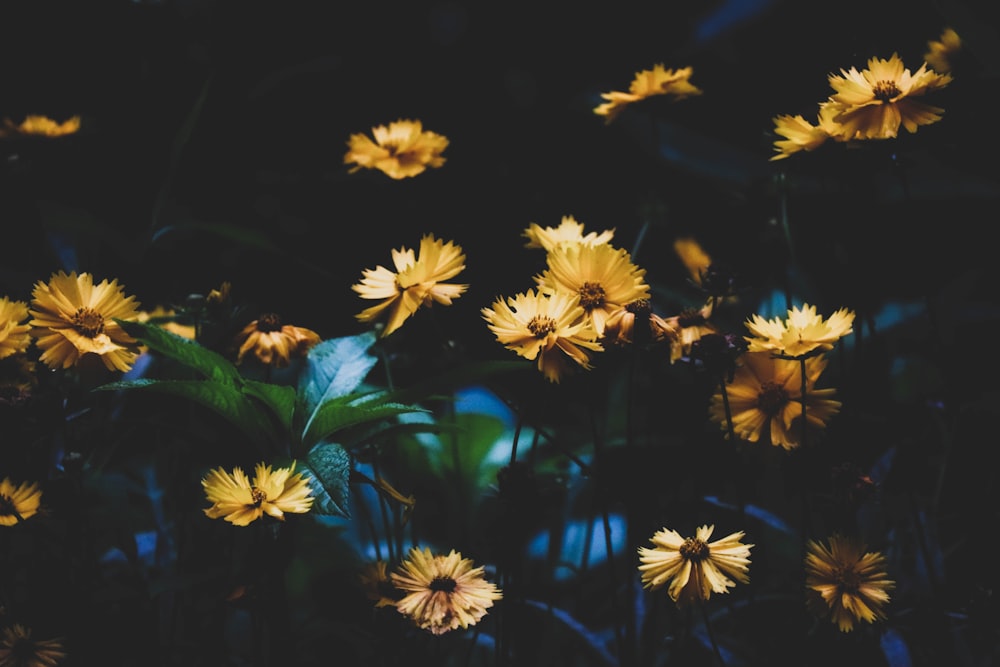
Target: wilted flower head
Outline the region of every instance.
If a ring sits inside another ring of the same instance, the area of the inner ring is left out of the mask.
[[[530,248],[542,248],[549,251],[558,245],[565,243],[603,244],[610,242],[614,234],[614,229],[607,229],[598,234],[597,232],[590,232],[584,235],[584,225],[576,220],[573,216],[563,216],[560,225],[556,227],[542,227],[534,222],[521,234],[529,240],[524,246]]]
[[[679,69],[666,69],[663,64],[657,64],[651,69],[637,72],[627,92],[614,91],[600,94],[607,101],[594,109],[594,113],[605,117],[605,122],[609,124],[630,104],[658,95],[666,95],[678,100],[701,94],[701,90],[693,85],[689,81],[693,71],[691,67]]]
[[[428,167],[440,167],[445,163],[445,159],[441,154],[449,144],[449,140],[444,136],[428,131],[423,131],[421,120],[401,120],[385,125],[372,127],[374,141],[364,134],[352,134],[348,142],[349,149],[344,158],[344,164],[355,164],[350,170],[351,174],[363,168],[370,169],[377,169],[394,179],[401,179],[418,175]]]
[[[796,358],[832,349],[835,342],[853,331],[852,326],[856,314],[846,308],[837,309],[826,321],[817,313],[815,305],[803,304],[802,308],[794,307],[788,310],[787,318],[783,321],[778,317],[768,320],[755,313],[745,324],[753,336],[745,337],[749,344],[749,352],[768,351],[791,358]]]
[[[664,319],[670,330],[676,333],[670,340],[670,361],[673,363],[690,355],[693,344],[703,336],[719,333],[718,328],[710,321],[715,305],[715,299],[710,297],[701,308],[686,308],[676,315]]]
[[[950,27],[946,27],[942,32],[938,40],[928,40],[928,50],[923,56],[925,61],[935,72],[944,73],[950,73],[955,67],[956,62],[961,58],[962,50],[962,41],[956,31]]]
[[[74,116],[61,123],[43,115],[27,115],[20,124],[16,124],[8,118],[3,119],[5,128],[0,128],[0,137],[9,134],[16,134],[34,136],[40,136],[54,138],[72,134],[79,131],[81,124],[81,116]]]
[[[451,284],[442,282],[458,275],[465,267],[465,256],[461,247],[450,241],[446,243],[426,233],[421,239],[419,253],[404,247],[391,251],[396,273],[380,265],[373,269],[364,269],[362,281],[352,286],[352,290],[365,299],[382,299],[381,303],[366,309],[354,317],[361,322],[372,322],[388,312],[386,324],[381,337],[389,336],[422,306],[430,306],[435,303],[449,305],[467,290],[469,284]]]
[[[612,312],[605,323],[605,329],[601,340],[604,345],[629,346],[633,344],[642,345],[674,338],[677,334],[663,318],[653,312],[650,300],[645,298],[632,301]]]
[[[853,630],[856,622],[863,621],[869,623],[886,618],[885,607],[890,601],[889,593],[895,586],[895,582],[887,577],[885,556],[878,552],[866,552],[866,545],[856,539],[834,534],[826,544],[813,540],[808,541],[805,561],[807,596],[807,604],[815,613],[830,618],[843,633]]]
[[[294,473],[295,463],[289,467],[272,470],[272,466],[259,463],[255,469],[255,475],[252,482],[241,468],[235,467],[230,475],[221,467],[210,471],[201,482],[207,498],[213,505],[203,511],[210,518],[222,518],[236,526],[246,526],[266,514],[282,521],[286,513],[308,513],[314,501],[308,478],[302,472]]]
[[[36,640],[32,638],[32,629],[20,624],[16,624],[4,628],[0,634],[0,667],[56,667],[67,655],[61,639]]]
[[[30,327],[26,322],[29,316],[27,303],[19,301],[11,301],[7,296],[0,297],[0,360],[15,354],[24,353],[30,345],[31,339],[29,333]]]
[[[38,513],[41,502],[42,493],[38,486],[37,482],[23,482],[16,485],[6,476],[0,483],[0,526],[12,526],[28,519]]]
[[[238,347],[237,364],[242,363],[246,355],[252,353],[255,358],[265,365],[279,367],[285,367],[289,365],[292,357],[302,357],[321,340],[317,333],[309,329],[283,324],[276,313],[264,313],[255,320],[246,325],[237,336],[235,343]]]

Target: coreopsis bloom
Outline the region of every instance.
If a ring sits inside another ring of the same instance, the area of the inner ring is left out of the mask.
[[[344,164],[355,164],[349,171],[353,173],[363,168],[379,170],[395,180],[419,175],[428,167],[441,167],[446,160],[441,154],[449,144],[449,139],[439,134],[423,130],[421,121],[401,119],[386,126],[380,125],[372,128],[374,140],[363,134],[352,134],[348,142],[349,149],[344,158]]]
[[[802,151],[812,151],[818,148],[831,138],[841,142],[860,137],[849,135],[836,118],[841,112],[841,108],[828,102],[820,103],[817,119],[817,125],[813,125],[800,115],[780,115],[773,118],[774,126],[774,133],[784,138],[774,142],[775,155],[771,156],[770,161],[784,159],[795,153]]]
[[[34,288],[30,313],[34,318],[28,323],[33,327],[30,332],[37,340],[37,347],[43,351],[40,360],[51,368],[68,368],[91,356],[97,356],[108,370],[129,371],[139,352],[138,343],[119,326],[115,319],[136,320],[138,304],[133,296],[125,296],[123,288],[116,280],[104,280],[95,285],[91,273],[61,272],[52,275],[48,283],[38,282]]]
[[[542,248],[549,252],[558,245],[564,243],[604,244],[610,242],[614,234],[615,229],[607,229],[598,234],[597,232],[590,232],[584,235],[584,225],[576,220],[573,216],[563,216],[560,225],[556,227],[542,227],[536,223],[531,223],[522,234],[529,241],[525,244],[525,248]]]
[[[841,70],[841,75],[829,74],[829,83],[836,92],[828,100],[839,111],[833,119],[841,125],[843,135],[869,139],[896,138],[901,124],[910,133],[916,132],[918,127],[931,124],[941,119],[944,110],[924,103],[916,99],[932,91],[946,87],[952,80],[951,74],[940,74],[928,68],[925,62],[914,74],[904,67],[902,60],[895,52],[888,60],[875,57],[868,59],[868,68],[860,71],[853,67],[849,70]]]
[[[4,628],[0,634],[0,667],[55,667],[67,655],[61,639],[54,639],[42,640],[32,639],[32,629],[19,624],[15,624]]]
[[[359,575],[359,581],[367,597],[375,602],[376,608],[387,606],[395,606],[397,602],[402,596],[401,591],[394,586],[389,575],[387,562],[383,560],[377,560],[366,564]]]
[[[255,469],[255,475],[252,482],[241,468],[235,467],[230,475],[221,467],[210,471],[201,482],[207,498],[213,505],[203,511],[210,518],[222,518],[236,526],[246,526],[266,514],[282,521],[286,513],[307,513],[312,507],[314,500],[308,478],[302,472],[294,473],[295,464],[289,467],[272,470],[272,466],[259,463]]]
[[[30,344],[31,340],[29,333],[30,327],[26,322],[29,315],[27,303],[19,301],[13,301],[5,296],[0,298],[0,360],[15,354],[24,353]]]
[[[664,319],[652,311],[649,299],[638,299],[624,305],[612,313],[607,319],[602,339],[602,344],[624,347],[634,344],[643,344],[657,342],[675,337],[677,333]]]
[[[40,508],[42,493],[38,486],[37,482],[24,482],[15,485],[9,478],[5,477],[0,483],[0,526],[12,526],[37,514]]]
[[[540,291],[547,294],[563,292],[579,295],[579,303],[593,324],[598,336],[603,335],[606,319],[616,310],[628,303],[649,297],[650,288],[645,281],[646,271],[633,263],[627,251],[608,244],[564,244],[555,247],[547,253],[547,270],[534,278]]]
[[[688,81],[694,70],[690,67],[679,69],[668,69],[662,64],[657,64],[651,69],[637,72],[627,92],[614,91],[600,94],[607,101],[594,108],[594,113],[605,117],[606,124],[610,124],[628,105],[656,95],[666,95],[678,100],[701,94],[701,90]]]
[[[804,303],[802,308],[794,307],[788,310],[787,317],[784,321],[777,317],[768,320],[755,313],[745,324],[752,335],[745,338],[749,344],[748,351],[768,351],[791,359],[832,349],[835,342],[853,332],[852,326],[856,314],[846,308],[839,309],[825,320],[816,311],[816,307]]]
[[[789,450],[799,447],[801,434],[802,402],[801,361],[774,357],[770,352],[745,352],[734,372],[732,381],[725,385],[735,436],[754,443],[768,433],[772,445]],[[818,356],[806,359],[806,419],[810,428],[823,428],[832,416],[839,412],[842,403],[831,398],[837,391],[831,388],[816,389],[815,384],[827,364],[826,358]],[[725,405],[720,388],[711,399],[710,416],[729,436]]]
[[[452,549],[448,555],[433,555],[429,549],[411,548],[407,557],[391,575],[392,583],[405,594],[396,604],[398,611],[409,618],[421,628],[428,630],[435,635],[440,635],[460,627],[464,629],[477,624],[485,615],[494,602],[502,598],[502,593],[498,587],[485,579],[484,567],[473,567],[473,562]]]
[[[469,284],[452,284],[442,282],[457,276],[465,267],[465,256],[461,247],[450,241],[446,243],[430,234],[425,234],[421,239],[419,251],[415,256],[414,250],[403,247],[391,252],[396,273],[380,265],[373,269],[364,269],[362,281],[350,288],[365,299],[382,299],[381,303],[364,310],[354,317],[361,322],[370,322],[388,313],[381,337],[389,336],[422,306],[430,306],[436,303],[449,305],[467,290]]]
[[[665,528],[656,532],[651,539],[654,548],[639,547],[638,551],[641,563],[638,567],[644,587],[650,590],[657,590],[669,583],[668,594],[679,607],[698,601],[707,601],[713,593],[726,593],[737,583],[749,583],[750,549],[755,545],[742,543],[743,531],[736,532],[713,542],[708,542],[714,530],[714,525],[704,525],[698,528],[694,537],[683,538],[677,531]]]
[[[506,299],[497,298],[490,308],[483,308],[481,312],[489,328],[506,348],[529,360],[537,360],[538,368],[550,382],[556,382],[573,367],[570,362],[587,370],[591,369],[591,352],[603,351],[603,346],[597,341],[598,336],[580,304],[580,295],[558,292],[548,296],[533,289]]]
[[[670,359],[672,364],[678,360],[689,356],[693,344],[706,335],[719,333],[718,329],[710,320],[714,308],[715,300],[711,298],[700,308],[686,308],[677,315],[663,318],[670,331],[675,333],[670,339]]]
[[[242,363],[246,355],[252,353],[255,358],[266,366],[287,367],[290,363],[292,357],[304,357],[309,349],[320,342],[320,336],[312,330],[282,323],[280,317],[273,313],[264,313],[244,327],[236,337],[235,344],[238,348],[237,364]]]
[[[808,541],[805,562],[807,597],[807,604],[813,611],[832,620],[843,633],[853,630],[856,622],[864,621],[869,623],[886,618],[885,607],[890,601],[889,593],[896,583],[888,578],[885,556],[878,552],[867,552],[865,544],[858,540],[840,535],[833,535],[826,544],[813,540]]]
[[[962,50],[962,41],[954,29],[948,27],[943,30],[938,40],[928,40],[928,50],[923,56],[925,61],[935,72],[944,73],[950,73],[954,68],[954,64],[960,57]]]
[[[0,137],[9,134],[16,134],[34,136],[40,136],[54,138],[73,134],[79,131],[81,124],[81,116],[74,116],[61,123],[42,115],[27,115],[20,124],[16,124],[8,118],[4,119],[5,130],[0,130]]]

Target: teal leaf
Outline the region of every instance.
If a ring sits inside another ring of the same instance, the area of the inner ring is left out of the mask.
[[[310,445],[330,436],[340,430],[359,425],[388,419],[402,414],[418,412],[428,412],[427,410],[416,406],[378,401],[371,401],[364,403],[349,403],[339,398],[322,404],[317,409],[303,435],[303,442]]]
[[[351,465],[351,455],[339,444],[328,442],[321,442],[311,449],[304,463],[316,482],[313,486],[316,498],[312,511],[322,515],[332,515],[350,518],[349,507],[349,485]]]
[[[291,432],[293,414],[296,398],[295,390],[291,386],[274,384],[246,379],[243,389],[244,394],[261,401],[270,408],[281,425],[286,432]]]
[[[243,381],[235,365],[221,355],[204,347],[197,342],[175,334],[157,325],[116,319],[126,333],[142,342],[151,350],[176,361],[197,371],[209,379],[231,385],[235,385]]]
[[[306,420],[302,430],[308,430],[319,406],[327,401],[345,396],[356,390],[377,362],[377,358],[368,352],[375,341],[375,333],[369,332],[359,335],[325,340],[312,347],[307,354],[305,367],[301,373],[298,388],[298,410]]]

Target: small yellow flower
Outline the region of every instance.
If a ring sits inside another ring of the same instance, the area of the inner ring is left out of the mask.
[[[293,474],[295,464],[287,468],[279,468],[273,471],[271,466],[258,463],[252,482],[241,468],[235,467],[231,475],[222,468],[212,469],[201,482],[211,506],[203,511],[210,518],[222,518],[236,526],[246,526],[266,514],[283,521],[285,513],[307,513],[312,507],[314,500],[308,478],[302,472]]]
[[[837,309],[826,321],[817,313],[815,307],[804,303],[802,308],[792,307],[784,321],[777,317],[768,320],[755,313],[745,324],[753,336],[744,337],[749,342],[748,352],[769,351],[786,357],[795,358],[821,351],[829,351],[839,339],[853,332],[852,326],[856,314],[846,308]]]
[[[473,562],[452,549],[448,555],[433,555],[429,549],[411,548],[407,557],[398,569],[391,574],[392,583],[405,594],[396,604],[398,611],[412,620],[418,627],[428,630],[435,635],[440,635],[460,627],[464,629],[477,624],[486,614],[495,601],[502,599],[502,593],[496,585],[486,580],[483,567],[473,567]]]
[[[667,95],[677,100],[701,94],[701,90],[688,81],[694,70],[690,67],[679,69],[666,69],[663,64],[657,64],[651,69],[637,72],[627,92],[614,91],[600,94],[606,101],[593,110],[595,114],[605,116],[605,124],[610,124],[628,105],[656,95]]]
[[[401,119],[386,126],[380,125],[372,128],[374,141],[364,134],[352,134],[348,142],[349,149],[344,158],[344,164],[355,164],[349,171],[353,173],[363,168],[370,169],[377,169],[394,179],[401,179],[418,175],[428,167],[440,167],[445,163],[445,159],[441,154],[449,144],[449,140],[444,136],[428,131],[423,131],[421,122],[416,120],[405,120]]]
[[[68,368],[93,355],[99,358],[108,370],[128,371],[132,367],[139,351],[138,343],[119,326],[115,319],[134,320],[138,316],[135,296],[125,296],[116,279],[109,283],[106,279],[95,286],[91,274],[73,272],[68,275],[61,271],[52,275],[48,283],[37,282],[33,291],[31,333],[37,340],[37,347],[43,351],[40,360],[51,368]]]
[[[928,50],[923,56],[925,61],[935,72],[944,73],[949,73],[953,70],[955,61],[959,58],[962,51],[962,41],[954,29],[948,27],[943,30],[938,40],[928,40]]]
[[[615,229],[605,230],[600,233],[594,232],[584,233],[584,225],[576,220],[573,216],[563,216],[560,225],[556,227],[542,227],[536,223],[531,223],[522,234],[529,241],[525,244],[525,248],[542,248],[549,252],[558,245],[565,243],[606,244],[613,238]]]
[[[418,255],[411,249],[403,247],[391,252],[396,273],[380,265],[373,269],[364,269],[362,281],[352,286],[352,290],[365,299],[382,299],[381,303],[366,309],[354,317],[361,322],[372,322],[388,312],[387,321],[381,337],[389,336],[422,306],[431,306],[436,302],[447,306],[467,290],[468,284],[450,284],[442,282],[457,276],[465,267],[465,257],[461,247],[450,241],[446,243],[430,234],[422,236]]]
[[[12,526],[28,519],[38,513],[41,503],[42,493],[36,481],[31,483],[26,482],[16,485],[6,476],[0,483],[0,526]]]
[[[529,290],[507,299],[497,298],[490,308],[483,308],[481,312],[489,328],[506,348],[529,360],[537,360],[538,369],[551,382],[556,382],[572,368],[569,362],[588,370],[592,367],[590,363],[590,352],[604,350],[591,323],[586,317],[578,295],[559,292],[548,296],[534,290]]]
[[[237,364],[242,363],[246,355],[250,353],[265,366],[288,367],[292,357],[302,357],[315,345],[320,342],[320,335],[309,329],[283,324],[278,315],[271,313],[264,313],[255,320],[246,325],[237,336],[235,343],[238,347]]]
[[[834,534],[826,544],[813,540],[808,541],[805,561],[807,596],[807,605],[817,614],[828,617],[844,632],[852,631],[857,621],[864,621],[869,623],[886,618],[885,607],[890,601],[889,593],[895,586],[895,582],[887,577],[885,556],[878,552],[866,552],[866,546],[858,540]]]
[[[846,134],[845,128],[834,119],[841,111],[840,107],[824,101],[819,107],[817,125],[813,126],[800,115],[779,115],[772,120],[775,124],[774,133],[785,138],[774,142],[775,154],[769,159],[773,161],[786,158],[800,151],[812,151],[818,148],[831,138],[840,143],[859,136],[852,137]]]
[[[710,320],[714,307],[715,300],[711,298],[700,308],[687,308],[677,315],[664,318],[666,326],[666,332],[672,334],[669,338],[670,342],[670,360],[672,364],[690,355],[693,344],[704,336],[719,333],[718,329]]]
[[[73,134],[79,131],[81,124],[81,116],[74,116],[61,123],[42,115],[28,115],[20,124],[16,124],[9,119],[3,119],[8,131],[0,131],[0,136],[9,133],[34,136],[41,136],[53,138]]]
[[[19,301],[12,301],[5,296],[0,299],[0,360],[16,354],[24,353],[30,345],[31,339],[29,333],[30,327],[26,322],[29,315],[27,303]]]
[[[669,583],[668,594],[679,607],[699,601],[708,601],[712,593],[726,593],[737,583],[749,583],[750,549],[755,545],[742,543],[743,531],[736,532],[713,542],[708,542],[714,530],[714,525],[704,525],[697,528],[695,537],[684,538],[676,531],[664,528],[656,532],[651,539],[654,548],[639,547],[638,551],[641,563],[638,567],[644,587],[649,590],[657,590]]]
[[[916,132],[919,126],[928,125],[940,120],[944,110],[914,99],[947,86],[952,80],[951,74],[940,74],[928,68],[925,62],[914,74],[904,67],[902,60],[895,53],[887,60],[875,57],[868,59],[868,68],[860,71],[853,67],[849,70],[842,70],[840,75],[830,74],[828,79],[835,92],[828,100],[839,111],[833,119],[842,126],[842,135],[867,139],[896,138],[901,124],[910,133]]]
[[[3,629],[0,635],[0,667],[54,667],[66,657],[62,639],[35,640],[31,638],[32,630],[18,623]]]

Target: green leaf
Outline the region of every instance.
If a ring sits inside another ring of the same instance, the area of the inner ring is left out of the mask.
[[[350,454],[339,444],[328,442],[321,442],[311,449],[305,461],[305,466],[318,484],[313,484],[316,498],[312,511],[324,515],[333,515],[350,518],[349,507],[349,485],[351,462]]]
[[[318,442],[343,429],[358,425],[387,419],[401,414],[428,411],[416,406],[378,401],[359,404],[350,404],[336,398],[319,406],[303,436],[303,440],[307,445]]]
[[[117,319],[116,320],[128,334],[145,344],[149,349],[170,358],[195,370],[211,380],[232,385],[240,384],[243,380],[236,366],[220,354],[206,348],[194,341],[173,333],[157,325]]]
[[[285,431],[291,433],[292,427],[292,421],[296,398],[295,390],[291,386],[274,384],[252,380],[245,380],[242,393],[259,400],[268,406],[272,411]]]
[[[377,358],[367,352],[376,340],[373,331],[358,335],[325,340],[312,347],[307,354],[305,367],[301,373],[298,388],[298,403],[297,410],[306,421],[301,430],[308,430],[319,406],[325,402],[348,395],[359,387],[371,369],[377,362]]]

